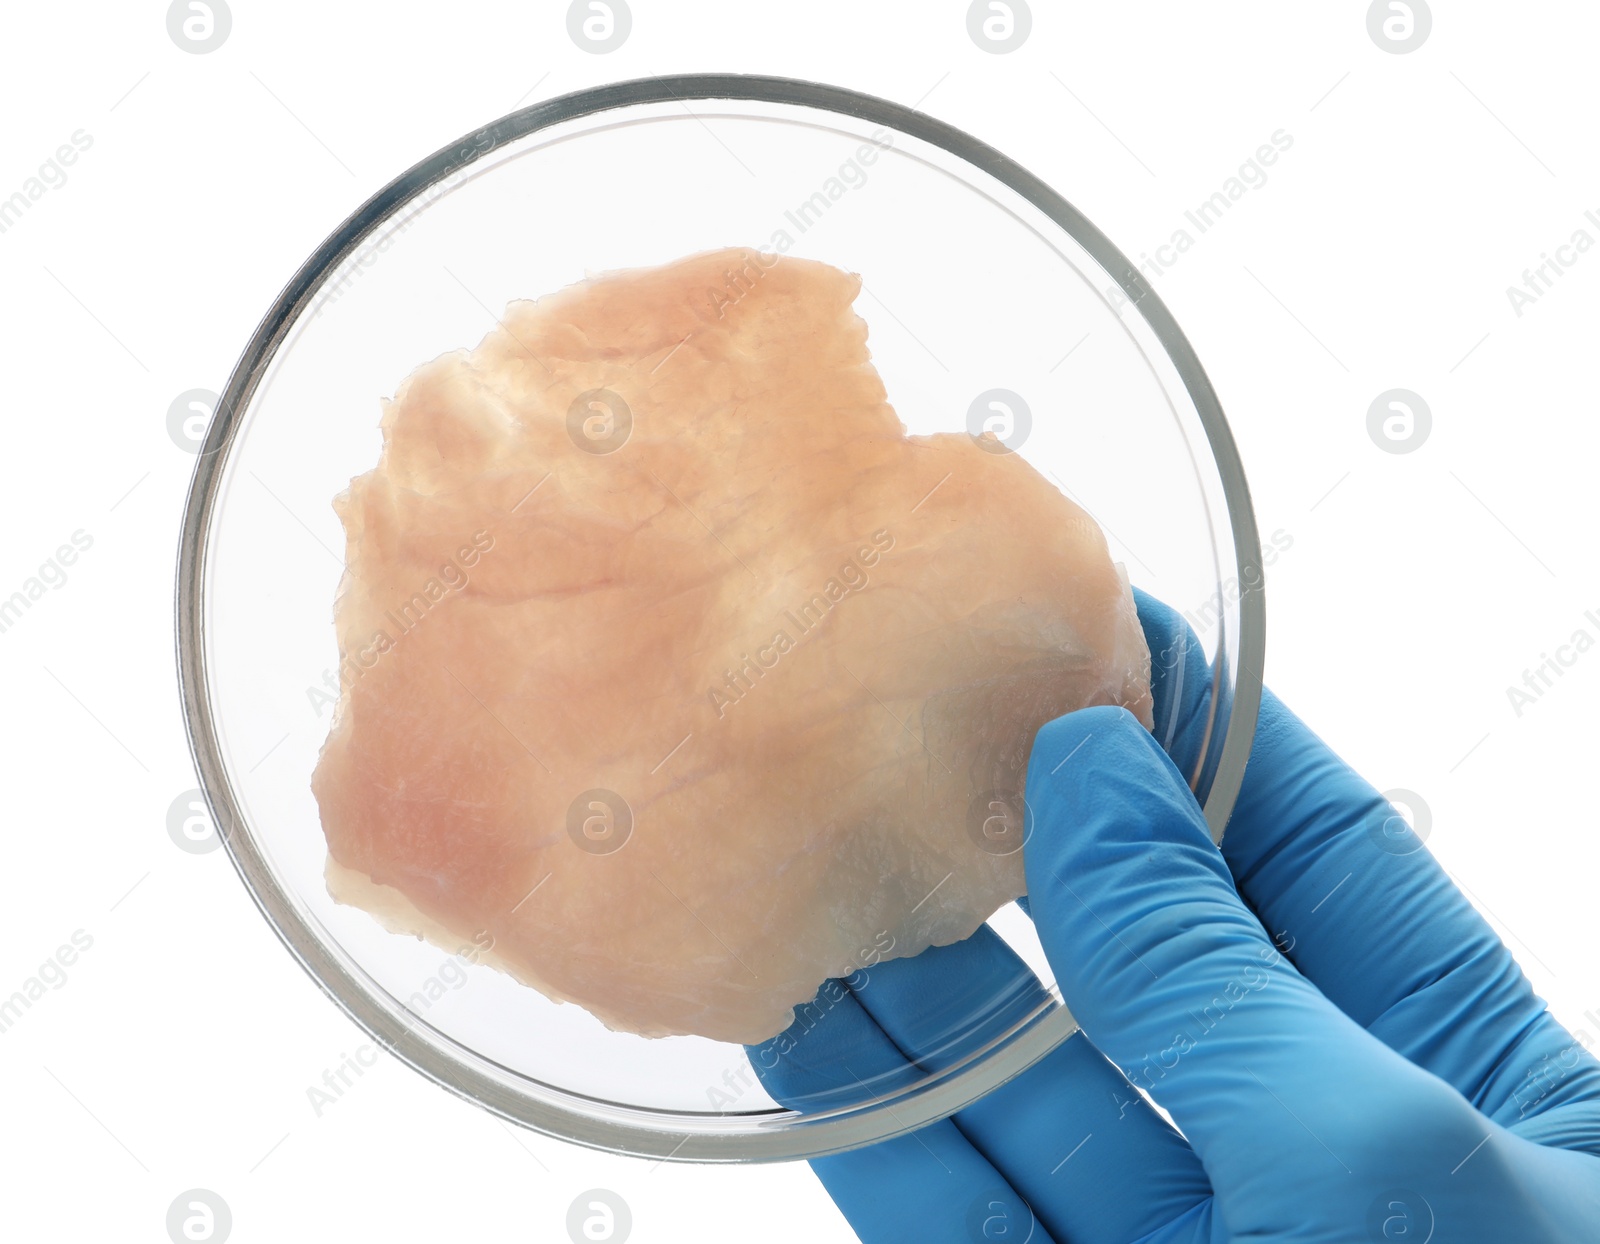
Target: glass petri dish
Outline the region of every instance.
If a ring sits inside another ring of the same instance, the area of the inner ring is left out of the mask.
[[[752,75],[691,75],[631,81],[569,95],[513,113],[423,160],[359,207],[299,269],[256,329],[221,396],[198,457],[182,528],[177,581],[178,667],[192,754],[218,831],[255,903],[312,977],[373,1039],[432,1080],[506,1119],[583,1146],[677,1161],[732,1162],[808,1158],[873,1143],[951,1114],[1023,1071],[1076,1031],[1026,916],[1012,903],[989,922],[1039,974],[1051,1000],[1015,1016],[1004,998],[974,1000],[941,1068],[792,1110],[765,1096],[742,1048],[695,1037],[644,1038],[609,1030],[576,1005],[558,1005],[462,953],[385,932],[366,912],[334,903],[324,884],[325,845],[309,782],[338,695],[332,605],[342,568],[343,533],[330,501],[379,456],[379,401],[421,362],[480,341],[512,299],[540,296],[598,271],[651,265],[734,244],[819,259],[861,274],[870,349],[894,406],[912,433],[992,429],[1096,517],[1133,583],[1186,612],[1213,665],[1212,721],[1191,783],[1218,838],[1236,797],[1255,726],[1264,640],[1259,541],[1244,475],[1219,402],[1188,341],[1134,265],[1058,193],[990,146],[915,110],[837,87]]]

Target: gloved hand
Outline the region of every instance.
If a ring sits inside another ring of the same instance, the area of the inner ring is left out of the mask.
[[[1267,692],[1245,781],[1219,853],[1183,776],[1193,768],[1210,705],[1211,676],[1195,636],[1170,608],[1136,593],[1154,664],[1155,736],[1121,708],[1088,708],[1046,725],[1035,740],[1025,788],[1035,824],[1024,852],[1030,913],[1064,996],[1083,1029],[1027,1072],[955,1116],[908,1135],[811,1164],[864,1241],[1155,1244],[1197,1241],[1393,1241],[1408,1244],[1566,1244],[1600,1240],[1600,1064],[1548,1014],[1504,946],[1382,798]],[[984,999],[1002,998],[990,1018],[996,1031],[1046,999],[1037,979],[986,927],[970,939],[830,983],[792,1030],[749,1052],[764,1084],[779,1102],[814,1105],[949,1063],[973,1044],[952,1041],[953,1023]],[[1131,1080],[1172,1115],[1181,1136],[1128,1085]]]

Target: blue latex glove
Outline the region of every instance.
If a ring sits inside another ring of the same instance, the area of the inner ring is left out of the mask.
[[[1034,744],[1026,784],[1035,827],[1024,854],[1032,917],[1065,999],[1084,1029],[1024,1074],[955,1116],[909,1135],[811,1164],[863,1241],[1149,1244],[1198,1241],[1392,1241],[1414,1244],[1545,1244],[1600,1241],[1600,1064],[1549,1016],[1504,946],[1379,795],[1267,692],[1244,785],[1219,853],[1182,775],[1192,770],[1209,708],[1211,673],[1189,627],[1167,606],[1136,593],[1154,664],[1155,737],[1122,709],[1087,708],[1044,726]],[[1044,999],[1036,978],[987,927],[966,941],[830,982],[789,1032],[749,1051],[764,1084],[779,1101],[814,1106],[947,1064],[973,1045],[950,1036],[982,1000],[1000,998],[989,1019],[994,1032]],[[1128,1086],[1143,1086],[1183,1130],[1177,1133]]]

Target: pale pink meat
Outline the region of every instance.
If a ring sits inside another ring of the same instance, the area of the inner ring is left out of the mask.
[[[475,350],[450,353],[413,372],[384,410],[382,459],[334,502],[347,532],[347,567],[336,608],[342,699],[312,780],[329,849],[329,888],[397,929],[455,945],[492,943],[489,961],[556,1000],[577,1002],[613,1029],[754,1043],[780,1032],[827,977],[965,937],[1024,888],[1016,809],[1032,737],[1042,723],[1085,704],[1124,704],[1149,724],[1149,660],[1127,584],[1097,525],[1022,458],[961,433],[908,437],[869,358],[857,277],[816,262],[735,249],[592,279],[534,302],[518,302]]]

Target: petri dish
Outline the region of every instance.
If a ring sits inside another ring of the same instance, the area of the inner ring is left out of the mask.
[[[559,1005],[476,960],[473,954],[386,932],[364,911],[334,903],[324,884],[325,844],[309,781],[338,696],[332,604],[343,567],[343,534],[330,500],[378,460],[380,402],[421,362],[482,340],[511,300],[540,296],[599,271],[646,266],[733,245],[815,258],[860,274],[872,359],[910,433],[993,430],[1099,521],[1133,583],[1185,611],[1208,654],[1214,682],[1206,745],[1190,781],[1218,838],[1236,797],[1255,726],[1264,642],[1259,542],[1245,478],[1219,402],[1188,341],[1135,266],[1060,194],[990,146],[921,112],[840,87],[756,75],[682,75],[611,84],[520,109],[422,160],[357,208],[295,273],[243,349],[198,454],[180,538],[177,584],[178,667],[191,751],[217,829],[248,891],[274,930],[323,990],[382,1046],[440,1085],[508,1120],[572,1142],[620,1153],[693,1163],[808,1159],[876,1142],[953,1113],[1023,1071],[1076,1031],[1024,913],[1010,904],[989,922],[1041,976],[1050,1001],[1021,1015],[997,997],[952,1020],[950,1057],[939,1068],[790,1110],[765,1095],[742,1047],[695,1037],[644,1038],[608,1029],[575,1004]]]

